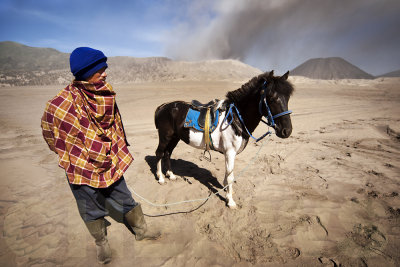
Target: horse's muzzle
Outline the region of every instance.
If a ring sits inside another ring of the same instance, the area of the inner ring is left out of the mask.
[[[281,138],[287,138],[291,135],[292,131],[292,128],[285,127],[281,129],[278,128],[280,127],[275,127],[275,131],[277,136]]]

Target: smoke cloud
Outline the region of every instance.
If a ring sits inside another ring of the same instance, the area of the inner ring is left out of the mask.
[[[168,38],[165,54],[179,60],[232,59],[237,59],[263,70],[274,69],[281,73],[292,69],[310,58],[339,56],[368,72],[375,75],[395,70],[400,69],[400,35],[398,31],[400,24],[400,2],[396,0],[348,0],[344,1],[330,0],[253,0],[245,1],[227,0],[215,1],[196,1],[195,6],[190,6],[187,12],[187,18],[177,25],[168,35],[174,38]]]

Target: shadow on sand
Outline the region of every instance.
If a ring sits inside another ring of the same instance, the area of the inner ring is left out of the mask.
[[[191,162],[185,160],[179,159],[171,159],[171,165],[173,166],[173,170],[174,174],[181,177],[186,180],[190,183],[189,179],[186,177],[192,177],[208,188],[212,193],[216,193],[218,190],[224,188],[218,181],[211,173],[208,169],[202,168],[195,164]],[[157,164],[155,156],[146,156],[145,159],[151,170],[156,180],[156,171],[157,169],[156,164]],[[226,202],[226,199],[218,194],[217,196],[222,200]],[[165,173],[165,170],[162,171]]]

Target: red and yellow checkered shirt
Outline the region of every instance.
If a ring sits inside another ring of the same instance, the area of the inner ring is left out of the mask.
[[[103,82],[92,84],[80,81],[74,81],[68,86],[62,90],[51,100],[47,104],[41,122],[43,136],[50,149],[59,155],[59,166],[65,170],[71,184],[86,185],[97,188],[104,188],[109,186],[120,178],[132,162],[133,158],[129,152],[121,117],[115,101],[115,93],[110,84]]]

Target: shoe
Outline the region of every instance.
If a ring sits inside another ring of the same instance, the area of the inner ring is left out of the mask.
[[[85,223],[91,235],[94,237],[96,246],[97,258],[97,259],[100,264],[106,264],[110,262],[111,260],[111,250],[108,242],[107,235],[106,227],[104,218],[101,218],[94,221],[86,222]]]
[[[154,240],[158,239],[161,235],[162,234],[158,231],[154,230],[149,230],[147,229],[147,225],[144,219],[144,216],[142,210],[140,202],[137,206],[136,206],[131,210],[125,214],[125,218],[127,222],[132,228],[135,234],[135,237],[137,241],[146,240]]]

